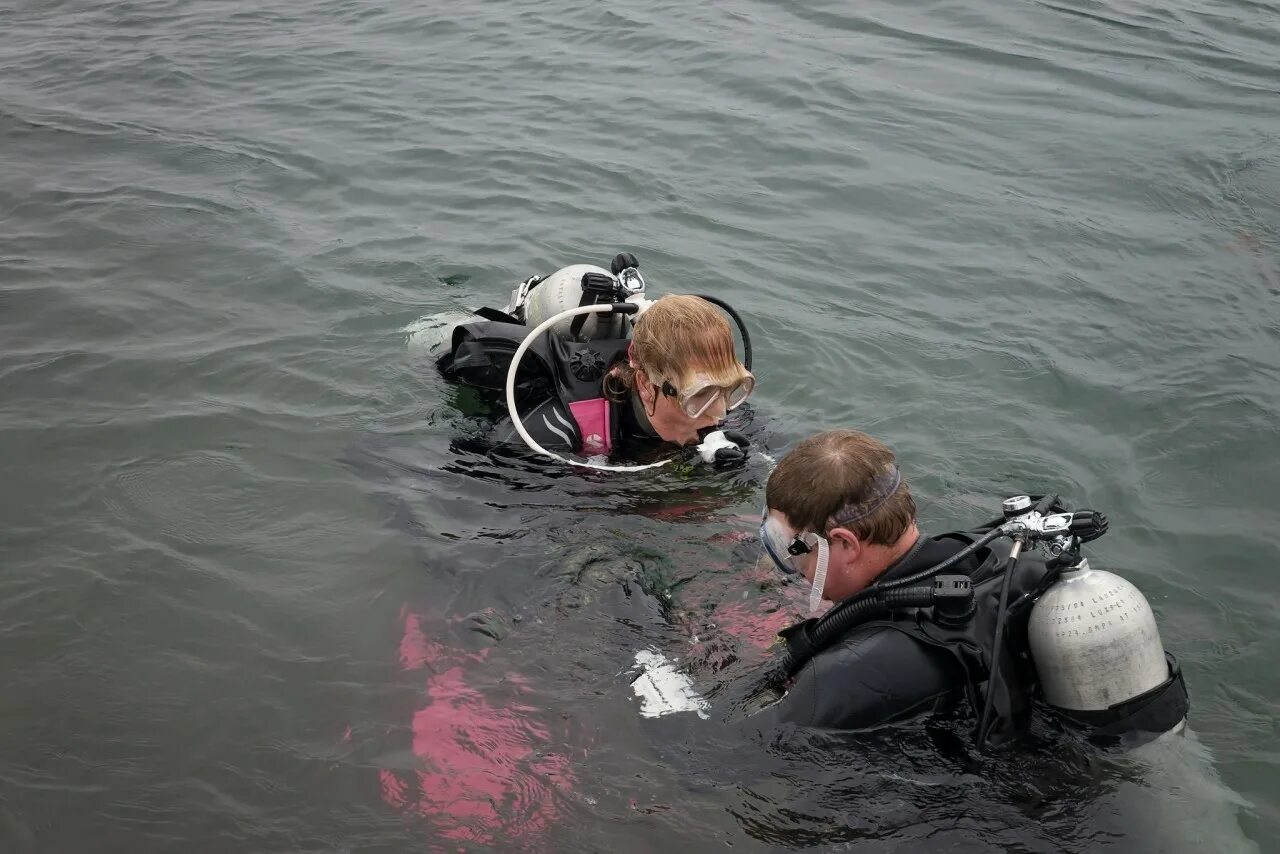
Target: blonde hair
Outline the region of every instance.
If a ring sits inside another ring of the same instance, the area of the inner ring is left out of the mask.
[[[617,402],[625,401],[636,385],[635,376],[638,367],[651,377],[659,377],[679,385],[685,383],[696,368],[715,374],[737,372],[739,364],[735,350],[733,332],[723,313],[706,300],[690,295],[667,295],[657,300],[641,315],[634,328],[628,360],[620,363],[605,377],[603,387],[605,396]]]
[[[782,512],[797,530],[825,534],[835,527],[847,528],[864,541],[880,545],[893,545],[909,528],[916,518],[916,506],[905,478],[897,482],[895,456],[887,446],[867,434],[847,429],[820,433],[801,442],[779,462],[767,481],[766,504],[769,509]],[[848,524],[839,521],[847,509],[881,500],[875,511]],[[892,489],[884,489],[886,480]]]

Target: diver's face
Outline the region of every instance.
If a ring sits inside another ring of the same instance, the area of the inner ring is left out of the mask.
[[[721,424],[727,416],[727,406],[723,397],[717,398],[699,417],[691,418],[683,411],[676,397],[664,394],[642,369],[637,371],[636,380],[637,391],[653,428],[663,440],[680,446],[699,443],[699,431]]]

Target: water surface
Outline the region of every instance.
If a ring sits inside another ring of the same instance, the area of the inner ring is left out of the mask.
[[[897,449],[932,530],[982,519],[1004,495],[1047,487],[1109,513],[1113,531],[1092,553],[1145,590],[1193,691],[1192,721],[1224,781],[1250,803],[1239,820],[1265,850],[1280,833],[1275,512],[1280,374],[1280,119],[1274,2],[866,3],[461,3],[438,9],[398,2],[22,2],[0,10],[0,661],[4,674],[0,838],[5,850],[430,850],[435,846],[634,850],[724,842],[745,850],[831,845],[1024,850],[1140,850],[1115,769],[1080,778],[1076,758],[988,764],[924,730],[890,740],[747,747],[713,723],[640,719],[624,670],[644,645],[684,658],[707,692],[753,671],[786,595],[751,575],[733,536],[761,504],[761,474],[614,479],[506,471],[452,441],[475,427],[467,409],[407,347],[400,329],[423,314],[501,301],[518,278],[633,250],[654,290],[711,292],[731,300],[753,326],[761,417],[779,449],[821,427],[859,426]],[[429,733],[479,718],[472,751],[431,759]]]

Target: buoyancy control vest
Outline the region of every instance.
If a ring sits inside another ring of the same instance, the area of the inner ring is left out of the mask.
[[[587,455],[608,454],[614,447],[618,429],[617,406],[603,396],[602,380],[618,361],[626,357],[633,325],[631,317],[618,313],[606,321],[603,317],[581,318],[531,342],[515,381],[515,405],[523,411],[553,399],[561,405],[549,413],[548,428],[571,442],[574,451]],[[612,273],[590,265],[571,265],[547,277],[533,276],[518,285],[505,311],[484,307],[475,313],[484,319],[454,327],[450,350],[437,363],[444,376],[492,394],[493,402],[500,405],[513,356],[531,331],[542,320],[570,306],[617,300],[642,293],[645,287],[634,255],[621,252],[611,263]]]
[[[627,323],[627,337],[579,341],[568,340],[558,335],[547,335],[532,343],[521,365],[516,381],[517,406],[531,408],[551,397],[558,399],[572,418],[578,446],[573,450],[589,455],[610,453],[617,438],[616,404],[603,397],[602,384],[605,375],[628,354],[630,327]],[[439,360],[438,367],[446,377],[492,394],[495,402],[500,402],[512,357],[529,332],[528,327],[513,321],[485,320],[459,325],[454,329],[451,350]]]

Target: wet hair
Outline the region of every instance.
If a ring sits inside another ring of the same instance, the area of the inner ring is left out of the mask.
[[[737,371],[739,364],[734,345],[733,331],[723,313],[706,300],[690,295],[667,295],[657,300],[641,315],[634,328],[628,360],[621,362],[604,378],[604,395],[615,402],[624,402],[635,388],[636,368],[642,369],[651,378],[656,376],[678,385],[685,384],[696,367],[713,375]]]
[[[769,509],[780,511],[797,530],[825,534],[837,526],[847,528],[865,542],[880,545],[891,545],[897,542],[916,519],[916,507],[908,485],[899,472],[893,452],[885,445],[867,434],[847,429],[820,433],[801,442],[777,464],[766,485],[766,504]]]

